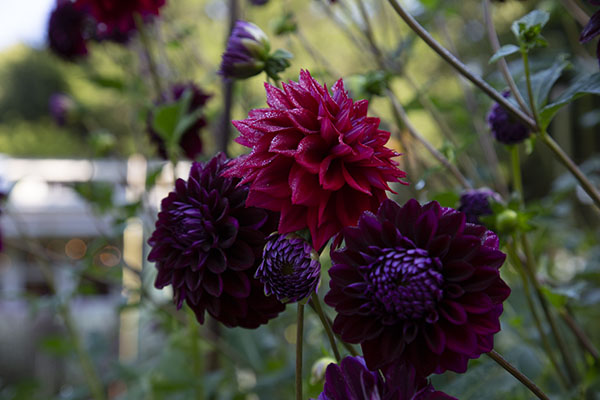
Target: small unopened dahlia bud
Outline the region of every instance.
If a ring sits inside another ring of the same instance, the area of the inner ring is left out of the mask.
[[[249,22],[238,20],[228,40],[227,47],[223,55],[219,73],[226,78],[241,79],[247,78],[261,73],[265,68],[269,56],[270,44],[268,37],[259,27]]]
[[[308,242],[294,234],[283,235],[272,234],[268,239],[263,252],[263,260],[256,272],[255,277],[264,284],[265,294],[272,294],[283,303],[296,302],[307,298],[317,290],[320,280],[320,265],[317,254]]]
[[[504,144],[511,145],[521,143],[530,136],[530,131],[528,127],[518,120],[503,107],[496,102],[492,107],[487,117],[487,121],[490,127],[492,133],[495,139]],[[510,91],[504,91],[502,94],[504,98],[510,98]]]
[[[480,216],[491,215],[493,211],[488,200],[492,199],[499,202],[501,199],[500,195],[489,189],[481,188],[483,189],[476,189],[465,191],[460,198],[460,206],[457,210],[465,213],[467,222],[481,225],[479,218]]]

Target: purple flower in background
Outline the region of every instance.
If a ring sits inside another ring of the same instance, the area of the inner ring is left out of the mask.
[[[58,126],[64,126],[67,120],[68,114],[75,106],[73,100],[67,95],[63,93],[56,93],[50,96],[49,103],[49,109],[50,113]]]
[[[228,41],[226,50],[223,54],[219,74],[226,78],[235,79],[244,79],[258,74],[265,69],[270,49],[270,44],[267,36],[259,27],[249,22],[238,20],[236,23]]]
[[[48,24],[48,41],[50,50],[55,54],[64,59],[71,61],[80,57],[86,56],[88,52],[87,45],[87,40],[89,37],[90,23],[91,21],[87,13],[75,7],[73,3],[67,0],[58,0],[55,8],[51,13]]]
[[[221,152],[205,164],[193,162],[188,180],[178,179],[174,189],[162,202],[155,230],[148,242],[152,248],[147,260],[155,262],[158,272],[155,282],[157,288],[173,285],[175,303],[179,309],[185,301],[194,312],[199,322],[203,324],[205,312],[229,327],[255,328],[275,317],[284,309],[284,305],[272,297],[265,296],[262,284],[253,277],[261,257],[267,234],[273,230],[275,220],[267,210],[244,205],[248,192],[247,186],[237,186],[240,180],[223,177],[222,173],[229,160]]]
[[[352,357],[348,356],[343,359],[339,365],[333,363],[328,366],[326,371],[324,388],[317,400],[456,400],[455,398],[434,389],[425,377],[418,377],[413,367],[405,365],[394,365],[393,368],[388,368],[383,379],[378,372],[369,371],[362,357]]]
[[[203,91],[193,83],[188,83],[184,84],[176,84],[170,89],[171,95],[162,95],[163,101],[156,102],[159,104],[165,103],[167,97],[177,102],[187,90],[191,95],[189,106],[187,112],[189,114],[193,113],[203,108],[208,100],[211,96]],[[181,136],[179,143],[180,148],[188,159],[193,160],[202,153],[203,147],[203,143],[200,134],[201,129],[206,125],[206,121],[203,117],[199,117]],[[158,132],[155,131],[152,126],[154,115],[150,113],[147,120],[148,126],[148,130],[151,140],[157,147],[158,154],[164,159],[168,159],[167,149],[165,142]]]
[[[390,200],[384,200],[376,215],[369,212],[363,213],[356,227],[347,227],[342,232],[346,247],[331,253],[330,290],[324,300],[338,312],[332,329],[348,342],[361,344],[366,363],[372,371],[395,362],[407,362],[414,366],[419,374],[426,376],[433,372],[441,373],[447,370],[464,373],[469,359],[478,357],[493,348],[493,335],[500,330],[499,317],[503,310],[502,302],[509,296],[510,290],[500,277],[499,270],[505,259],[505,254],[498,250],[498,237],[483,226],[465,223],[465,214],[449,208],[443,208],[435,201],[422,206],[415,200],[410,200],[402,207]]]
[[[302,238],[293,234],[282,235],[275,233],[268,238],[263,254],[263,260],[257,270],[255,277],[263,283],[267,295],[274,294],[277,299],[283,302],[296,302],[309,297],[317,290],[320,280],[320,265],[317,254],[308,242]]]
[[[467,222],[477,224],[481,224],[479,218],[480,216],[491,215],[493,212],[489,203],[489,199],[492,198],[499,202],[501,196],[489,189],[475,189],[466,191],[460,196],[460,204],[458,211],[465,213]]]
[[[529,137],[530,133],[529,128],[517,119],[498,103],[494,103],[487,117],[487,121],[490,127],[492,133],[495,139],[504,144],[511,145],[520,143]],[[510,91],[507,90],[502,93],[503,97],[508,98],[510,97]]]
[[[582,31],[579,40],[581,43],[585,43],[600,35],[600,10],[594,13]],[[600,64],[600,40],[597,46],[597,57]],[[594,5],[600,5],[600,0],[590,0],[590,3]]]
[[[257,6],[261,6],[267,4],[269,0],[249,0],[251,4]]]
[[[165,0],[75,0],[77,7],[88,12],[93,16],[97,23],[97,31],[98,39],[102,39],[115,40],[123,43],[136,28],[135,19],[136,14],[145,19],[155,16],[159,16],[159,9],[165,5]]]

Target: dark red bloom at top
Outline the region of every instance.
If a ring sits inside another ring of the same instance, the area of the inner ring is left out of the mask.
[[[343,233],[346,248],[331,253],[333,265],[330,269],[330,289],[324,301],[338,311],[332,329],[348,342],[361,344],[367,366],[372,370],[385,367],[395,362],[405,362],[414,366],[419,374],[425,376],[446,371],[465,372],[469,360],[492,350],[494,334],[500,330],[499,317],[504,309],[502,303],[510,293],[510,289],[499,276],[499,270],[505,259],[505,254],[498,250],[498,237],[483,226],[465,223],[465,214],[452,209],[440,207],[436,201],[422,206],[412,199],[402,207],[390,200],[385,200],[375,215],[367,211],[362,215],[357,227],[344,228]]]
[[[91,21],[87,13],[75,7],[73,3],[69,1],[58,1],[56,7],[51,13],[48,24],[48,43],[51,51],[62,58],[71,61],[79,57],[86,56],[88,52],[87,45],[87,41],[90,35]]]
[[[162,200],[155,231],[148,241],[152,249],[148,257],[148,261],[154,261],[158,272],[155,283],[158,289],[172,284],[176,305],[182,307],[184,300],[194,312],[199,322],[203,324],[205,311],[228,327],[255,328],[275,317],[285,308],[275,297],[265,297],[262,284],[254,277],[268,233],[273,230],[270,213],[263,209],[243,206],[249,189],[245,185],[238,186],[239,179],[225,178],[222,174],[229,160],[221,153],[205,164],[193,162],[188,180],[178,179],[174,190]]]
[[[76,0],[77,6],[88,11],[96,20],[99,25],[98,30],[99,38],[106,38],[121,37],[135,30],[135,24],[134,15],[139,14],[142,18],[152,16],[158,16],[160,8],[165,5],[165,0]]]
[[[251,153],[236,160],[227,174],[243,178],[241,183],[250,183],[250,190],[246,204],[281,212],[278,231],[283,234],[309,227],[314,248],[318,250],[345,226],[354,226],[363,210],[375,210],[386,197],[385,190],[391,190],[387,182],[398,182],[406,175],[392,158],[399,154],[385,146],[391,133],[379,129],[379,119],[367,116],[368,100],[353,101],[345,90],[341,79],[333,85],[331,93],[312,78],[308,71],[301,71],[299,82],[283,83],[283,90],[265,83],[269,108],[250,111],[248,119],[233,122],[241,135],[235,141],[252,149]]]
[[[378,372],[373,372],[368,370],[362,357],[345,357],[339,365],[331,364],[327,367],[324,388],[317,400],[456,400],[455,398],[434,389],[425,377],[418,376],[413,367],[405,364],[396,365],[386,370],[382,377]]]

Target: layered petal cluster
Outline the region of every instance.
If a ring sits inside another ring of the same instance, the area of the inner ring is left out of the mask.
[[[268,232],[272,231],[274,224],[270,223],[269,214],[266,210],[244,206],[248,191],[247,186],[237,185],[240,180],[223,177],[222,173],[229,161],[222,153],[205,164],[193,163],[188,180],[178,179],[174,190],[162,202],[155,230],[148,241],[152,249],[148,257],[148,261],[154,261],[158,272],[155,283],[158,289],[172,284],[176,304],[179,309],[185,301],[194,312],[199,322],[203,324],[205,311],[228,327],[240,326],[247,328],[255,328],[273,318],[284,309],[284,305],[272,297],[265,296],[262,284],[253,277],[259,263]]]
[[[389,182],[399,182],[405,175],[393,158],[400,155],[385,146],[391,133],[379,129],[379,119],[367,116],[368,100],[353,102],[344,88],[342,80],[333,85],[331,95],[326,86],[322,86],[306,71],[301,71],[299,82],[283,83],[283,90],[265,83],[268,108],[250,111],[248,119],[233,122],[241,135],[235,141],[252,149],[251,153],[236,160],[227,174],[243,178],[241,182],[251,184],[247,204],[281,212],[278,233],[292,232],[309,227],[314,248],[318,250],[344,227],[355,225],[361,213],[366,210],[375,210],[386,197]]]
[[[372,370],[400,361],[413,365],[419,374],[426,376],[433,372],[441,373],[447,370],[464,373],[469,360],[493,349],[493,335],[500,330],[499,317],[503,310],[502,302],[510,295],[510,289],[500,277],[499,270],[505,259],[505,254],[498,250],[498,237],[483,226],[466,223],[464,214],[453,209],[440,207],[436,201],[422,206],[414,199],[401,206],[390,200],[385,200],[376,214],[366,212],[362,215],[357,226],[343,229],[345,248],[332,252],[330,290],[324,300],[338,312],[332,328],[347,342],[360,343],[368,367]]]
[[[97,33],[100,39],[105,38],[119,41],[123,41],[130,33],[136,29],[135,19],[135,15],[145,18],[159,15],[160,8],[165,5],[165,0],[76,0],[76,4],[79,8],[88,12],[94,17],[98,25],[98,29]]]
[[[262,262],[258,268],[255,276],[264,284],[266,295],[274,294],[281,302],[296,302],[310,297],[319,287],[321,266],[318,255],[311,245],[302,238],[294,234],[282,235],[275,233],[269,237],[264,249]]]
[[[593,14],[586,25],[583,29],[580,36],[579,40],[581,43],[585,43],[600,35],[600,10]],[[600,62],[600,40],[597,46],[597,50],[596,52],[599,64]],[[594,5],[600,6],[600,0],[589,0],[590,3]]]
[[[48,32],[47,34],[49,47],[52,52],[62,58],[69,61],[86,56],[88,52],[87,45],[87,41],[90,35],[93,31],[92,22],[87,13],[79,9],[71,2],[67,0],[58,0],[55,9],[51,12],[48,24]]]
[[[317,400],[456,400],[455,398],[434,389],[425,377],[418,376],[413,368],[405,364],[399,365],[387,369],[383,377],[377,372],[373,372],[368,369],[362,357],[345,357],[340,364],[330,364],[326,371],[324,389]]]
[[[195,84],[191,82],[189,83],[182,83],[173,85],[170,89],[170,93],[162,95],[160,100],[155,103],[160,104],[164,104],[168,99],[176,101],[180,100],[184,93],[189,92],[191,97],[187,111],[187,115],[200,111],[205,105],[211,96],[205,92]],[[179,146],[184,155],[189,159],[193,160],[202,153],[203,147],[203,143],[200,134],[201,129],[207,125],[205,117],[198,117],[194,123],[183,132],[179,141]],[[163,159],[168,159],[167,149],[164,141],[160,134],[153,129],[152,122],[154,117],[153,113],[149,113],[148,120],[148,132],[153,143],[156,145],[158,153]]]
[[[468,190],[461,194],[459,210],[465,214],[467,223],[481,224],[479,218],[480,216],[491,215],[493,212],[490,205],[489,200],[491,198],[497,201],[501,200],[500,195],[490,189],[483,188],[477,189]]]
[[[503,107],[498,103],[494,103],[488,114],[487,119],[492,134],[496,140],[503,144],[510,145],[521,143],[530,136],[530,131],[528,127],[518,120]],[[510,91],[507,90],[502,93],[503,97],[508,98],[510,97]]]

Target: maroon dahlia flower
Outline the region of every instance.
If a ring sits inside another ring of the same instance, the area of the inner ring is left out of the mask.
[[[321,266],[319,262],[319,257],[310,244],[300,237],[294,234],[282,235],[275,233],[269,237],[264,249],[262,262],[258,268],[255,276],[264,284],[266,295],[274,294],[281,302],[296,302],[307,298],[317,291],[320,280]]]
[[[155,230],[148,241],[152,249],[147,260],[156,262],[158,273],[155,284],[158,289],[172,284],[176,304],[179,309],[185,300],[195,314],[199,322],[203,324],[205,311],[228,327],[240,326],[247,328],[255,328],[273,318],[284,309],[284,305],[272,297],[265,296],[262,284],[253,277],[259,263],[267,235],[273,228],[274,224],[269,223],[270,215],[266,210],[244,206],[248,191],[246,186],[237,185],[239,180],[224,177],[222,173],[229,161],[222,153],[205,164],[193,163],[188,180],[178,179],[174,190],[162,202]]]
[[[379,118],[367,117],[368,100],[354,102],[345,91],[342,80],[333,85],[333,93],[313,79],[308,71],[301,71],[299,82],[283,83],[283,91],[265,83],[269,108],[250,111],[248,119],[233,122],[242,135],[235,141],[252,149],[251,153],[236,160],[227,175],[242,177],[242,183],[251,183],[247,204],[281,212],[278,233],[292,232],[309,227],[314,248],[318,250],[345,226],[354,226],[363,210],[375,210],[386,197],[386,190],[391,190],[387,182],[399,182],[405,175],[392,158],[399,154],[385,146],[391,133],[379,129]]]
[[[385,200],[375,215],[366,211],[361,217],[357,227],[344,228],[345,248],[332,253],[330,289],[324,301],[338,311],[332,328],[347,342],[360,343],[368,367],[374,370],[398,361],[413,364],[419,374],[426,376],[433,372],[441,373],[447,370],[464,373],[469,360],[493,349],[493,335],[500,330],[499,317],[503,310],[502,302],[510,295],[510,289],[499,276],[499,269],[505,259],[505,254],[498,250],[498,237],[483,226],[465,223],[465,214],[449,208],[441,208],[436,201],[422,206],[412,199],[402,207],[390,200]]]
[[[339,365],[331,364],[327,367],[324,388],[317,400],[444,400],[456,400],[455,398],[434,389],[425,377],[418,376],[413,368],[405,364],[387,369],[383,378],[379,373],[368,370],[362,357],[345,357]]]
[[[165,0],[76,0],[76,5],[82,9],[87,10],[95,19],[98,24],[98,31],[99,39],[112,39],[119,38],[118,41],[124,41],[128,34],[135,30],[135,23],[134,16],[137,14],[144,18],[159,15],[159,9],[165,4]]]
[[[51,13],[48,24],[48,44],[51,51],[63,59],[71,61],[80,57],[86,56],[88,52],[87,45],[87,40],[90,35],[89,29],[91,26],[89,16],[81,10],[75,7],[73,3],[67,0],[58,0],[55,8]]]
[[[205,106],[211,95],[206,93],[193,83],[187,83],[185,84],[176,84],[170,90],[170,96],[163,95],[161,100],[155,103],[160,104],[165,103],[167,98],[169,98],[175,101],[180,100],[184,93],[189,92],[191,96],[187,112],[189,114],[196,112]],[[192,125],[183,132],[179,141],[179,147],[188,159],[193,160],[202,153],[203,147],[203,143],[200,134],[200,130],[207,125],[206,121],[203,117],[199,117]],[[151,141],[156,145],[158,153],[164,160],[168,159],[167,149],[164,141],[160,134],[153,129],[152,122],[154,117],[153,113],[149,113],[147,121],[148,127],[148,131]]]

